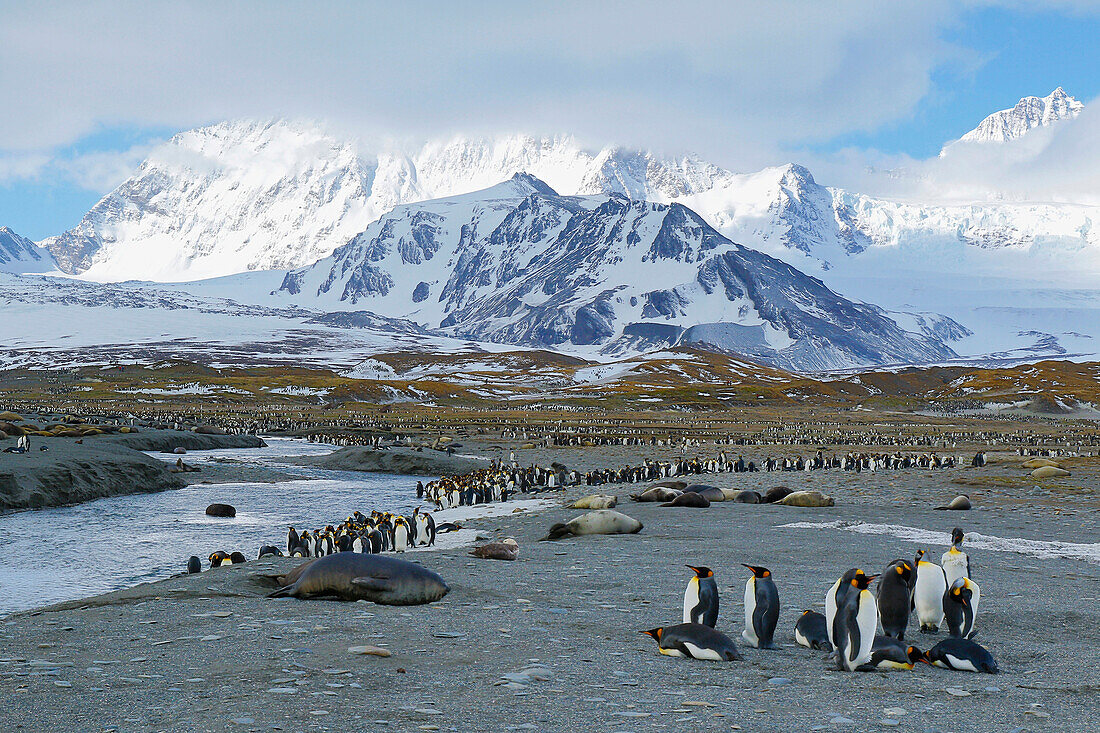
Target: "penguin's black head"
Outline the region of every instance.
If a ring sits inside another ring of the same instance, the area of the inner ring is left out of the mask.
[[[903,561],[894,562],[894,570],[901,579],[907,583],[911,577],[912,567],[908,562]]]
[[[687,565],[687,567],[695,572],[697,578],[708,578],[713,577],[714,573],[710,568],[703,566],[695,566]]]
[[[756,566],[752,566],[747,564],[743,564],[743,566],[749,569],[753,572],[754,577],[759,578],[767,578],[771,576],[770,570],[762,567]]]
[[[640,632],[649,636],[655,640],[660,642],[663,632],[663,628],[659,627],[652,629],[648,630],[644,630]]]
[[[851,581],[852,586],[860,590],[866,590],[871,582],[879,575],[870,575],[870,576],[863,574],[861,570]]]
[[[914,646],[909,646],[906,651],[909,661],[913,664],[921,662],[927,662],[926,655]]]
[[[957,527],[952,530],[951,537],[952,544],[955,546],[961,546],[964,539],[964,532],[959,528]]]

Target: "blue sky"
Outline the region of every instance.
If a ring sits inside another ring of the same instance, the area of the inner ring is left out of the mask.
[[[0,121],[0,223],[36,240],[63,231],[132,170],[153,145],[181,129],[237,116],[298,116],[323,119],[363,140],[509,131],[570,132],[592,146],[615,142],[673,152],[694,151],[737,171],[795,160],[843,178],[841,167],[888,157],[929,158],[992,111],[1011,106],[1023,95],[1045,95],[1058,85],[1086,103],[1100,95],[1100,5],[1091,2],[921,3],[780,1],[772,4],[684,3],[672,17],[664,3],[603,4],[563,3],[552,16],[510,3],[483,3],[475,9],[425,1],[394,5],[322,3],[303,16],[296,5],[235,3],[231,6],[120,3],[88,9],[81,5],[30,6],[0,1],[0,98],[10,100]]]

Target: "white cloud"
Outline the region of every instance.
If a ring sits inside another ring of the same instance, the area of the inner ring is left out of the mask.
[[[942,42],[942,31],[961,11],[945,0],[916,3],[777,0],[773,2],[668,2],[523,4],[511,2],[453,3],[31,3],[0,5],[0,98],[21,100],[0,115],[0,148],[34,150],[65,144],[105,124],[160,125],[179,128],[235,117],[310,116],[369,135],[433,136],[453,132],[570,132],[595,145],[613,142],[696,151],[743,169],[774,162],[782,148],[876,127],[907,114],[930,91],[932,72],[966,60],[965,52]]]
[[[956,143],[943,156],[920,161],[903,156],[887,156],[874,151],[850,150],[814,159],[811,163],[819,181],[867,194],[905,200],[954,202],[1011,201],[1054,202],[1100,205],[1100,104],[1100,100],[1087,104],[1077,118],[1030,131],[1020,138],[1004,143]]]

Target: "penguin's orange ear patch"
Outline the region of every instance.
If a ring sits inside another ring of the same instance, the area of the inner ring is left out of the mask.
[[[896,571],[899,575],[903,574],[904,570],[903,567],[899,566],[900,567],[896,567]]]

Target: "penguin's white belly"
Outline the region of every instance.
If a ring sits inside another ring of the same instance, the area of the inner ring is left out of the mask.
[[[918,575],[914,595],[914,606],[921,624],[940,625],[944,620],[943,605],[943,595],[947,588],[946,580],[941,568],[933,564],[922,562],[918,567]]]
[[[825,602],[826,628],[829,640],[833,647],[837,647],[833,626],[837,612],[836,595],[839,589],[841,581],[838,579],[832,586],[827,594]]]
[[[689,642],[684,642],[684,645],[688,650],[692,658],[703,660],[721,661],[722,657],[717,651],[707,648],[699,647]]]
[[[878,615],[877,602],[873,594],[867,590],[862,590],[860,594],[860,602],[856,620],[859,628],[860,636],[860,646],[856,658],[850,663],[853,669],[869,662],[871,658],[874,639],[878,623]]]
[[[964,671],[978,672],[978,670],[970,660],[966,659],[961,659],[947,653],[946,656],[951,668]]]
[[[946,577],[946,583],[949,588],[958,578],[967,577],[967,557],[965,553],[947,551],[943,556],[941,560],[944,573]]]
[[[800,629],[796,628],[794,634],[795,639],[798,644],[811,649],[811,645],[806,637],[801,633]]]
[[[689,582],[684,596],[683,617],[683,622],[688,623],[693,621],[692,616],[692,611],[699,605],[699,586],[697,578],[692,578]]]
[[[756,631],[753,626],[753,617],[756,603],[755,580],[755,575],[746,582],[744,601],[745,615],[745,628],[742,634],[742,638],[754,647],[758,647],[759,641]]]

